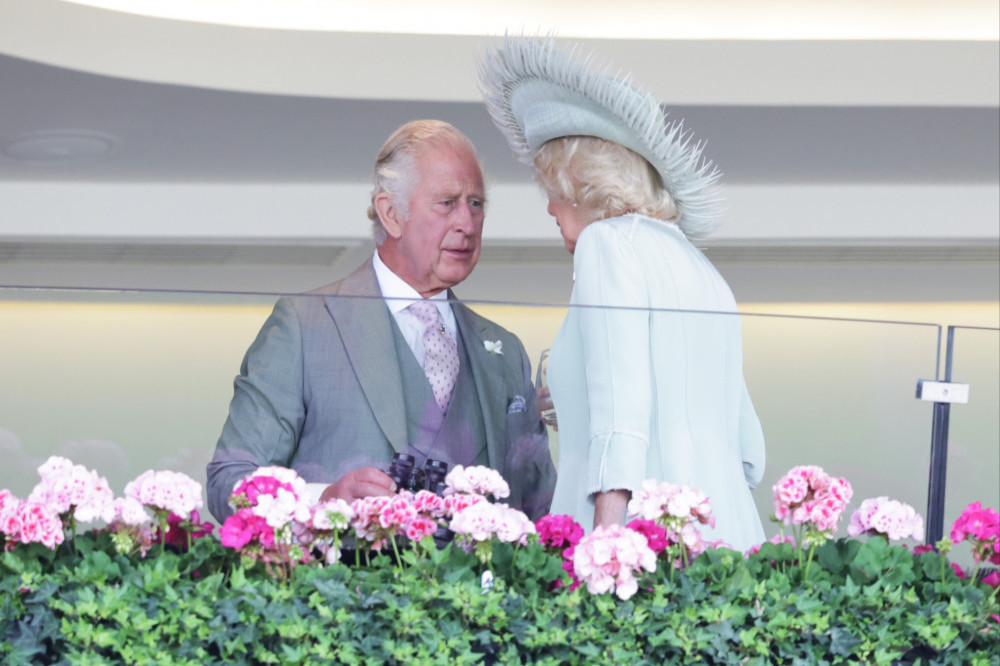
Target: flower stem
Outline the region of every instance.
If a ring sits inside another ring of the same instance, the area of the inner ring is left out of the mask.
[[[390,543],[391,542],[398,569],[401,571],[403,565],[399,551],[396,543],[396,539],[394,537],[389,539]]]
[[[803,576],[803,584],[808,578],[809,570],[811,566],[816,545],[815,543],[811,543]]]

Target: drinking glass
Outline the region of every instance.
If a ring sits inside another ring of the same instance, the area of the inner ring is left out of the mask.
[[[558,431],[558,426],[556,414],[549,391],[547,376],[547,370],[548,360],[550,349],[545,349],[541,353],[536,372],[536,387],[537,393],[536,406],[544,423]]]

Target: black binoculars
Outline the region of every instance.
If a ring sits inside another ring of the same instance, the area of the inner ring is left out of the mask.
[[[428,458],[423,468],[415,467],[415,457],[408,454],[395,453],[387,473],[396,483],[399,489],[405,489],[415,493],[420,490],[427,490],[441,496],[445,487],[445,478],[449,470],[446,462]]]

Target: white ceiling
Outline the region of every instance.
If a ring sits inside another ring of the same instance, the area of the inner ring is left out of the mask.
[[[722,0],[707,2],[583,2],[497,3],[498,8],[460,12],[453,0],[436,0],[413,17],[413,3],[383,0],[360,4],[317,0],[230,2],[225,1],[93,0],[0,0],[0,105],[0,148],[41,133],[76,129],[108,137],[114,147],[107,159],[81,162],[27,163],[0,156],[0,180],[291,182],[365,181],[380,143],[398,124],[417,117],[443,117],[467,132],[480,149],[491,176],[498,181],[527,181],[527,170],[516,164],[485,113],[475,89],[474,60],[489,39],[448,33],[468,27],[498,34],[520,13],[524,25],[548,26],[564,15],[559,34],[592,34],[601,23],[619,39],[583,39],[584,45],[632,72],[702,139],[730,183],[995,183],[1000,177],[1000,51],[997,40],[1000,11],[996,2],[815,2],[807,12],[800,3],[765,0],[752,4]],[[412,34],[359,33],[389,14],[408,19]],[[684,29],[710,40],[649,39],[650,25],[669,35]],[[821,41],[788,38],[820,30],[836,39]],[[261,29],[262,20],[279,21],[296,29]],[[133,14],[88,6],[129,7]],[[619,37],[628,28],[647,39]],[[156,17],[186,15],[203,22]],[[320,29],[337,21],[341,30]]]
[[[423,16],[409,16],[413,3],[369,1],[367,19],[345,13],[361,4],[327,0],[168,2],[129,0],[133,14],[61,0],[0,0],[0,189],[20,183],[49,184],[56,196],[62,183],[218,183],[252,187],[256,184],[366,182],[381,141],[399,124],[417,117],[437,117],[454,123],[474,140],[493,183],[528,183],[528,170],[515,162],[478,100],[473,63],[492,35],[524,27],[570,37],[631,72],[687,124],[725,174],[726,184],[749,187],[810,185],[995,186],[1000,180],[1000,8],[997,2],[855,1],[802,3],[778,0],[681,2],[504,2],[477,12],[449,0],[421,4]],[[73,130],[108,139],[113,149],[100,159],[23,161],[10,155],[19,140]],[[210,21],[156,17],[156,12],[216,12]],[[372,30],[380,12],[394,11],[396,34]],[[282,29],[259,27],[260,17],[285,17]],[[343,19],[341,30],[326,27],[330,17]],[[0,242],[25,240],[6,237],[0,218]]]
[[[87,162],[22,162],[7,156],[0,160],[0,180],[289,182],[360,181],[368,179],[375,153],[391,130],[405,121],[421,117],[444,118],[464,130],[478,147],[491,176],[499,181],[530,180],[527,168],[517,164],[480,103],[472,102],[344,99],[235,92],[110,77],[0,55],[0,146],[33,134],[76,129],[110,137],[115,144],[108,158]],[[729,183],[891,182],[896,183],[992,183],[1000,177],[1000,121],[996,108],[941,107],[677,105],[670,109],[707,143],[706,150],[723,170]]]

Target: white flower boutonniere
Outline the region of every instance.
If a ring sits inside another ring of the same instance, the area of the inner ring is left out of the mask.
[[[493,354],[503,355],[502,346],[502,340],[493,341],[485,340],[483,342],[486,351]]]

